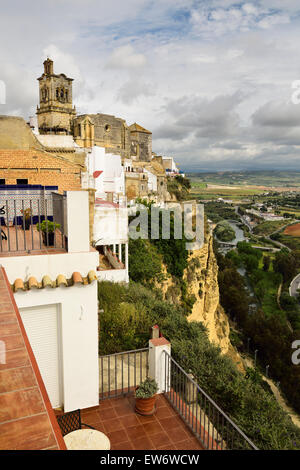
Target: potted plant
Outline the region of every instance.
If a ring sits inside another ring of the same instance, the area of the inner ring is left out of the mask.
[[[136,388],[135,395],[136,398],[135,409],[136,412],[142,415],[148,416],[154,414],[156,408],[155,404],[156,398],[156,394],[158,390],[158,385],[155,380],[148,377]]]
[[[25,208],[27,209],[22,209],[21,212],[23,215],[23,225],[25,228],[25,230],[29,230],[31,221],[31,213],[32,213],[30,208]]]
[[[49,246],[53,246],[54,244],[54,235],[56,228],[60,228],[60,224],[47,220],[45,220],[40,223],[37,223],[36,226],[37,230],[42,232],[43,240],[44,245]]]

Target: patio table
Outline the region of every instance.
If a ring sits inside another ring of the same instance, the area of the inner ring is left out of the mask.
[[[79,429],[68,434],[64,436],[64,440],[67,448],[67,450],[110,450],[110,441],[107,436],[103,433],[99,431],[91,429]]]

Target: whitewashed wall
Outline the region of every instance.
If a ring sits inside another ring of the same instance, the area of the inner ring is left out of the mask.
[[[105,153],[105,148],[96,146],[87,154],[86,163],[87,173],[83,176],[82,183],[83,189],[92,188],[96,189],[96,196],[105,198],[105,194],[108,193],[125,194],[125,182],[124,169],[121,163],[121,156],[109,153]],[[93,177],[94,172],[101,171],[103,172],[96,178]]]
[[[99,401],[98,342],[98,325],[97,298],[97,281],[87,286],[77,285],[69,287],[62,286],[57,288],[34,289],[29,291],[15,293],[15,300],[19,308],[56,304],[60,304],[60,313],[62,352],[62,382],[64,411],[68,412],[76,409],[97,406]]]
[[[107,281],[119,283],[123,283],[121,282],[127,283],[129,282],[128,275],[128,270],[126,269],[114,269],[110,270],[105,270],[97,271],[97,277],[99,281]]]
[[[67,287],[36,289],[28,291],[15,293],[16,302],[19,308],[56,304],[61,305],[63,378],[64,400],[65,411],[89,407],[97,405],[99,400],[98,375],[98,316],[97,283],[96,281],[89,285],[76,285]],[[1,263],[4,267],[11,285],[18,277],[25,281],[31,276],[35,276],[39,282],[46,273],[55,281],[58,274],[63,274],[69,279],[74,271],[80,272],[82,276],[86,276],[91,269],[96,270],[99,260],[97,251],[88,252],[42,255],[32,255],[1,258]]]
[[[109,245],[114,244],[123,243],[127,242],[128,238],[128,217],[127,208],[117,208],[111,207],[95,206],[94,227],[93,239],[96,243],[96,245]]]

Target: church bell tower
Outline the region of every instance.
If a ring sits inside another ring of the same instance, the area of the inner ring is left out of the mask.
[[[72,103],[72,85],[73,79],[68,77],[64,74],[58,75],[54,74],[53,63],[51,59],[47,58],[44,62],[44,72],[41,77],[38,78],[39,84],[39,105],[37,108],[38,125],[40,134],[59,134],[68,135],[72,133],[72,124],[73,120],[76,116],[76,111]]]

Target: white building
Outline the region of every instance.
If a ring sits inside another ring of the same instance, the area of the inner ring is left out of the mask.
[[[180,171],[175,162],[173,157],[171,157],[163,156],[162,159],[163,166],[167,174],[165,175],[174,177],[180,174],[183,178],[185,176],[183,172],[180,172]]]
[[[6,240],[2,240],[0,263],[4,268],[14,293],[14,297],[46,388],[51,404],[53,408],[62,407],[67,411],[95,406],[99,404],[98,337],[98,310],[96,272],[99,261],[99,256],[96,250],[90,247],[89,238],[89,216],[88,193],[84,191],[69,191],[64,198],[64,214],[60,215],[63,222],[63,240],[67,241],[67,246],[47,247],[39,240],[40,233],[32,226],[27,233],[18,228],[11,226],[2,227],[4,232],[11,232],[11,242],[9,246]],[[13,232],[19,239],[18,245],[14,244]],[[25,246],[21,244],[24,239]]]
[[[87,171],[83,176],[82,183],[83,189],[95,189],[94,223],[93,228],[93,243],[99,253],[99,263],[97,274],[99,280],[107,280],[115,282],[129,282],[128,267],[128,217],[126,205],[125,188],[125,175],[120,156],[106,153],[104,148],[94,146],[87,155],[86,160],[86,165]]]
[[[106,148],[95,146],[87,153],[86,160],[86,165],[87,171],[82,178],[82,184],[83,188],[94,188],[96,191],[96,197],[104,199],[113,199],[112,202],[119,202],[119,199],[124,199],[125,193],[125,181],[124,168],[122,165],[120,156],[104,152]]]
[[[157,176],[152,172],[147,169],[145,169],[145,171],[148,177],[148,191],[154,193],[158,192],[157,191]]]

